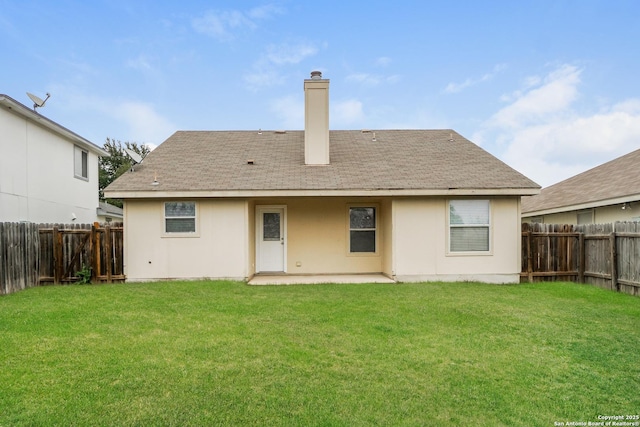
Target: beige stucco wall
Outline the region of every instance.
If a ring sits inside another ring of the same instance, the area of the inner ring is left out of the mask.
[[[621,205],[606,206],[600,208],[596,208],[594,213],[595,223],[609,223],[619,221],[636,221],[640,220],[640,204],[633,203],[631,209],[621,209]]]
[[[543,216],[543,223],[562,224],[577,224],[577,216],[576,212],[563,212],[557,214],[547,215]],[[522,217],[522,222],[530,222],[532,218]]]
[[[456,254],[448,252],[447,200],[443,198],[401,199],[393,201],[394,227],[393,231],[394,265],[394,273],[398,280],[405,281],[441,280],[445,281],[476,280],[497,283],[515,283],[519,282],[520,264],[520,238],[519,197],[497,198],[491,201],[490,253],[477,254]]]
[[[256,209],[269,206],[286,206],[286,274],[332,274],[383,273],[402,281],[443,280],[477,280],[498,283],[514,283],[519,281],[520,263],[520,232],[519,201],[518,197],[493,199],[491,203],[491,251],[487,254],[448,254],[447,200],[443,198],[400,199],[382,198],[308,198],[291,199],[221,200],[197,200],[197,234],[191,237],[170,237],[163,233],[163,202],[159,200],[125,202],[125,271],[129,280],[144,280],[178,278],[224,278],[245,279],[256,273]],[[349,254],[348,206],[377,206],[377,251],[373,254]]]
[[[0,109],[0,188],[0,221],[7,222],[27,221],[39,223],[53,222],[70,223],[74,213],[78,223],[90,223],[97,220],[98,194],[98,158],[95,153],[89,152],[88,159],[88,181],[74,177],[74,144],[69,141],[34,123],[4,109]]]
[[[247,277],[248,255],[248,227],[247,202],[240,200],[209,200],[197,201],[197,233],[190,237],[177,237],[164,234],[163,202],[158,200],[126,201],[124,206],[125,218],[125,272],[128,280],[185,279],[208,278],[224,278],[243,279]]]
[[[327,274],[383,272],[382,262],[385,246],[380,244],[384,238],[383,234],[385,219],[382,201],[378,199],[310,198],[255,200],[253,206],[286,206],[287,274]],[[378,207],[378,247],[376,254],[349,254],[348,206],[353,205],[374,206]],[[253,260],[255,252],[255,248],[251,255]]]
[[[391,199],[383,199],[381,202],[381,216],[384,220],[381,224],[380,228],[381,236],[385,237],[381,240],[382,253],[382,273],[390,277],[394,275],[393,268],[394,257],[393,246],[393,203]]]

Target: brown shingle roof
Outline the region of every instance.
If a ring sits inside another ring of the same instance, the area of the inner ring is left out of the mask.
[[[522,213],[529,213],[598,202],[602,202],[602,206],[606,205],[608,200],[634,195],[640,195],[640,149],[630,153],[541,190],[539,195],[522,198]]]
[[[148,155],[133,173],[126,173],[109,186],[107,191],[120,193],[152,190],[150,185],[156,174],[160,183],[156,188],[165,191],[233,191],[256,190],[382,190],[417,189],[539,189],[538,185],[468,140],[451,130],[375,130],[375,143],[372,133],[359,131],[330,131],[330,166],[308,166],[304,164],[304,131],[288,131],[284,133],[263,130],[261,134],[255,131],[178,131]],[[253,159],[254,165],[246,164]]]

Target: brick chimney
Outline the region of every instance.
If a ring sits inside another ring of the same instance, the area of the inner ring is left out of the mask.
[[[311,71],[311,79],[304,79],[305,103],[305,164],[310,165],[328,165],[330,162],[329,143],[329,79],[322,79],[321,71]]]

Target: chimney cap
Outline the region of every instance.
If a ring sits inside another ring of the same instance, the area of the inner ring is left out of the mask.
[[[322,72],[316,70],[311,72],[311,79],[315,80],[322,79]]]

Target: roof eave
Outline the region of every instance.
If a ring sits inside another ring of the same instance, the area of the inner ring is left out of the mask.
[[[572,211],[576,211],[607,206],[632,202],[640,200],[640,194],[634,194],[625,196],[577,204],[551,208],[533,210],[524,212],[522,212],[522,217],[529,217],[554,214]]]
[[[404,197],[427,196],[526,196],[538,194],[540,188],[511,188],[477,189],[358,189],[338,190],[332,189],[312,190],[308,189],[284,190],[225,190],[195,191],[165,190],[156,187],[152,190],[135,190],[131,191],[105,190],[105,197],[119,199],[146,199],[169,198],[242,198],[265,197],[352,197],[391,196]]]
[[[6,95],[0,93],[0,104],[6,107],[22,117],[40,125],[84,148],[102,157],[107,157],[111,155],[106,151],[95,144],[70,130],[64,127],[42,115],[30,109],[21,103]]]

